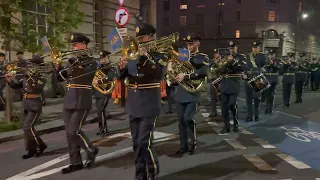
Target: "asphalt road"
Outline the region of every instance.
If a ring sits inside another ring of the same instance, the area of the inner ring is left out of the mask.
[[[222,136],[216,135],[222,128],[222,123],[219,118],[209,119],[210,108],[209,101],[203,100],[196,118],[197,124],[198,145],[196,154],[179,157],[174,154],[179,147],[178,126],[175,114],[163,115],[158,121],[155,136],[156,140],[155,147],[160,163],[160,180],[209,180],[213,179],[226,180],[264,180],[283,179],[306,180],[320,178],[320,158],[318,154],[320,147],[320,126],[316,117],[320,115],[317,104],[320,99],[320,93],[306,92],[304,104],[294,105],[289,109],[281,109],[281,92],[277,96],[276,101],[277,109],[273,115],[265,116],[262,104],[261,121],[246,123],[240,120],[241,132]],[[59,170],[68,163],[67,145],[64,131],[49,134],[42,136],[49,147],[42,157],[25,160],[21,160],[20,156],[24,153],[24,141],[18,141],[0,145],[0,166],[1,172],[0,179],[17,180],[29,180],[33,179],[48,180],[60,179],[71,180],[85,179],[96,180],[104,179],[113,180],[129,180],[134,179],[134,159],[131,147],[132,143],[128,129],[128,120],[117,120],[109,124],[110,130],[119,130],[107,137],[101,138],[96,136],[97,124],[87,124],[84,128],[90,138],[100,149],[96,164],[92,169],[87,169],[67,175],[62,175]],[[244,119],[246,115],[246,108],[241,94],[239,101],[239,119]]]

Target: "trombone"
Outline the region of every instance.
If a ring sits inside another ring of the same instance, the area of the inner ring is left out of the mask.
[[[63,52],[59,50],[56,48],[52,48],[50,52],[50,56],[53,64],[61,64],[63,60],[68,59],[70,58],[64,56],[66,56],[73,55],[79,57],[84,56],[88,56],[93,57],[93,56],[96,52],[98,55],[99,51],[95,48],[91,48],[78,50],[66,51]]]

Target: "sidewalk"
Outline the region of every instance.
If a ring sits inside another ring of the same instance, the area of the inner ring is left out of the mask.
[[[63,98],[46,98],[47,105],[43,107],[43,112],[40,118],[41,124],[36,125],[36,129],[39,134],[43,134],[55,132],[59,131],[64,130],[64,123],[62,119],[63,103]],[[18,130],[0,133],[0,144],[5,142],[18,140],[23,139],[23,129]],[[109,103],[106,110],[109,115],[110,115],[112,119],[117,118],[122,119],[124,115],[124,108],[122,108],[118,105],[113,104],[113,99],[110,99]],[[92,109],[89,114],[85,123],[83,124],[93,123],[97,121],[95,121],[96,115],[96,107],[94,99]],[[14,106],[21,109],[21,102],[14,102]],[[0,118],[3,119],[5,114],[3,110],[0,113]]]

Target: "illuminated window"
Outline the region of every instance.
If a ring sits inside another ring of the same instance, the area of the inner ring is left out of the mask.
[[[276,11],[269,11],[268,20],[269,21],[276,21]]]
[[[240,38],[240,30],[236,30],[236,38]]]
[[[187,5],[185,4],[181,5],[180,4],[180,9],[187,9]]]
[[[187,17],[188,16],[180,16],[180,25],[186,25]]]

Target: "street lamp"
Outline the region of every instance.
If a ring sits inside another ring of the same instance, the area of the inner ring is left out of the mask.
[[[302,19],[304,19],[308,18],[308,14],[304,13],[302,15]]]

